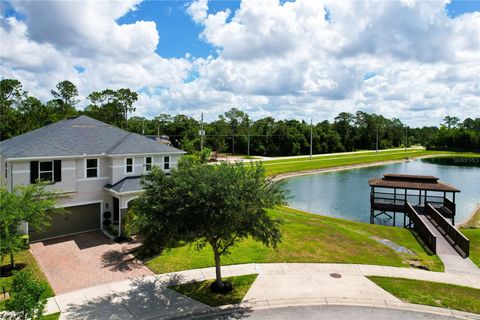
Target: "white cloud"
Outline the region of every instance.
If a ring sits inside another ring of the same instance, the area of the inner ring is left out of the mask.
[[[447,114],[465,117],[480,117],[480,35],[478,31],[480,13],[469,13],[453,19],[446,16],[443,1],[371,1],[299,0],[291,2],[243,0],[235,13],[228,10],[210,13],[207,0],[195,1],[185,7],[185,11],[203,30],[198,36],[217,50],[219,57],[193,58],[190,54],[178,59],[166,59],[154,52],[161,38],[154,21],[138,21],[120,25],[117,20],[137,8],[140,0],[132,1],[17,1],[11,4],[24,15],[26,20],[1,17],[0,34],[3,45],[0,49],[0,70],[2,77],[16,77],[35,95],[45,100],[50,98],[49,92],[59,80],[69,79],[77,84],[83,96],[94,90],[124,87],[142,91],[136,113],[150,117],[162,113],[186,113],[197,118],[202,110],[210,120],[233,106],[243,108],[255,118],[268,116],[317,120],[332,119],[341,111],[355,112],[360,109],[402,119],[411,124],[435,124]],[[366,72],[375,72],[375,77],[364,81]],[[79,74],[73,66],[82,66],[86,71]],[[327,8],[330,19],[325,19]]]

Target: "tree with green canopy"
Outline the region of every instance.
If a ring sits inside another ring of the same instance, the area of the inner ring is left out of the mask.
[[[178,169],[173,170],[168,177],[162,170],[155,168],[152,173],[144,177],[142,181],[145,191],[136,201],[134,207],[137,216],[135,220],[137,229],[144,239],[144,250],[152,252],[177,245],[179,241],[192,244],[199,250],[209,244],[212,249],[216,273],[216,280],[211,287],[212,291],[225,293],[231,289],[231,285],[223,282],[221,275],[221,256],[227,254],[236,243],[250,237],[261,242],[265,245],[275,247],[281,239],[280,221],[269,216],[267,209],[286,204],[286,191],[281,188],[279,183],[267,179],[263,168],[260,164],[245,166],[240,163],[222,163],[218,165],[202,164],[192,158],[187,158],[179,164]]]
[[[65,80],[60,82],[56,86],[56,90],[50,90],[55,100],[49,101],[50,106],[53,107],[55,115],[55,121],[61,120],[75,115],[78,112],[75,108],[76,104],[78,104],[80,100],[78,99],[79,93],[77,87],[71,81]]]
[[[13,278],[12,289],[12,297],[7,300],[6,306],[7,310],[15,312],[19,317],[15,319],[28,320],[41,319],[47,302],[43,295],[46,288],[45,284],[35,277],[32,271],[28,269],[26,269],[16,272]]]
[[[128,128],[128,114],[136,110],[133,105],[138,99],[138,94],[128,89],[120,89],[118,90],[106,89],[100,92],[93,92],[87,96],[91,103],[84,110],[86,114],[101,121],[123,128]]]
[[[5,256],[10,255],[10,266],[13,271],[15,267],[14,253],[21,251],[24,247],[24,243],[19,227],[22,222],[28,222],[30,227],[40,231],[45,230],[50,224],[50,214],[63,212],[62,208],[57,207],[57,195],[45,189],[46,184],[42,182],[29,185],[16,185],[10,193],[7,188],[4,182],[0,184],[0,259],[1,262]]]

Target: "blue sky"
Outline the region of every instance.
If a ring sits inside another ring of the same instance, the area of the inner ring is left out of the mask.
[[[128,87],[139,92],[136,115],[151,118],[161,113],[182,114],[197,117],[203,112],[207,120],[212,120],[233,106],[245,110],[254,120],[262,117],[331,120],[340,112],[354,112],[361,110],[399,118],[411,125],[436,125],[445,115],[480,117],[480,89],[478,79],[480,72],[480,44],[478,27],[480,1],[434,1],[412,0],[405,1],[313,0],[280,1],[270,0],[212,1],[205,0],[175,1],[126,0],[118,1],[1,1],[0,34],[2,45],[0,52],[0,77],[19,79],[29,92],[43,101],[51,99],[50,91],[58,82],[68,79],[78,86],[80,94],[80,109],[88,104],[87,94],[96,91]]]
[[[174,57],[178,58],[184,57],[187,52],[196,57],[206,57],[209,55],[216,56],[216,50],[209,44],[201,40],[199,36],[203,28],[199,25],[195,24],[185,11],[188,4],[186,1],[155,1],[150,0],[141,3],[136,11],[131,12],[118,20],[119,24],[136,22],[138,20],[151,20],[156,22],[157,29],[160,35],[160,42],[157,48],[156,52],[163,57],[169,58]],[[212,1],[209,6],[209,12],[214,13],[223,10],[229,9],[233,12],[239,8],[240,1]]]
[[[188,2],[184,1],[160,1],[150,0],[141,3],[136,11],[131,12],[118,20],[119,23],[130,23],[140,20],[151,20],[156,22],[157,28],[160,35],[160,42],[157,48],[157,53],[164,57],[183,57],[187,52],[196,57],[206,57],[210,55],[216,56],[216,51],[214,47],[202,40],[199,36],[203,28],[192,21],[185,11]],[[445,10],[450,17],[455,18],[467,12],[480,11],[480,1],[460,0],[455,0],[445,6]],[[232,1],[213,1],[209,3],[209,14],[228,9],[234,12],[240,7],[240,1],[230,0]]]

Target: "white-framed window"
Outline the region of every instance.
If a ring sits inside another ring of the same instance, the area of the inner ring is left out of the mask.
[[[164,156],[164,170],[169,170],[170,168],[170,156]]]
[[[85,167],[86,173],[86,178],[94,178],[99,177],[99,173],[98,160],[97,158],[94,158],[90,159],[86,159],[85,162],[86,163]]]
[[[152,157],[145,157],[145,172],[150,172],[152,168],[152,164],[153,160]]]
[[[39,164],[39,172],[38,177],[43,181],[53,181],[54,179],[54,165],[53,161],[40,161]]]
[[[125,158],[125,172],[128,173],[132,173],[134,170],[134,159],[132,158]]]
[[[9,163],[5,162],[5,178],[8,178],[8,164]]]

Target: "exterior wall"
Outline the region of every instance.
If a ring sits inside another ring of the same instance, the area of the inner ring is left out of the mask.
[[[99,157],[84,157],[73,159],[62,159],[62,180],[47,186],[47,190],[54,191],[61,194],[58,200],[59,206],[68,207],[101,202],[101,212],[109,211],[113,211],[113,204],[112,194],[104,189],[105,185],[110,184],[114,184],[128,176],[139,176],[145,174],[145,155],[140,156],[132,156],[134,159],[134,168],[132,173],[126,173],[126,156],[112,157],[107,156]],[[7,161],[0,156],[0,177],[4,177],[5,171],[5,163],[7,163],[9,169],[6,181],[8,190],[12,190],[15,185],[30,185],[30,161]],[[162,170],[164,167],[164,156],[170,156],[170,168],[167,172],[176,167],[179,159],[181,155],[152,155],[152,166],[159,166]],[[138,197],[138,193],[113,195],[119,199],[120,210],[122,215],[128,210],[128,203],[132,200]],[[94,158],[98,159],[98,177],[94,178],[86,178],[86,159]],[[23,232],[28,233],[28,224],[23,223],[20,227]],[[50,160],[58,160],[54,158]]]
[[[76,192],[76,183],[75,179],[76,173],[76,165],[75,160],[69,159],[62,159],[62,180],[47,186],[46,189],[50,191],[54,191],[61,192],[65,193]],[[10,162],[12,170],[10,171],[11,173],[10,179],[13,186],[20,185],[30,185],[30,161],[12,162],[14,161]]]

